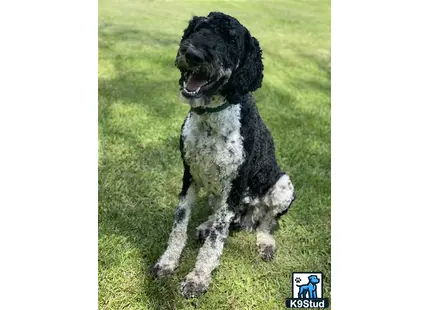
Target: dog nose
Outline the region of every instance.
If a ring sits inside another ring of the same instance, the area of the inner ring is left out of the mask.
[[[187,61],[188,62],[192,65],[200,64],[203,62],[204,58],[202,54],[202,53],[197,50],[189,48],[188,48],[186,52],[185,53],[185,57]]]

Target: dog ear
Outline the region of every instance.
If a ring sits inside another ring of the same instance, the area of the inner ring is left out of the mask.
[[[237,69],[233,71],[232,79],[231,77],[230,81],[232,86],[234,86],[235,91],[241,95],[254,91],[261,87],[262,82],[263,78],[263,71],[264,67],[262,61],[262,51],[260,48],[258,40],[251,36],[249,32],[246,30],[245,39],[245,47],[244,54],[242,58]]]
[[[184,31],[184,33],[181,41],[182,41],[190,36],[194,31],[198,23],[204,19],[204,17],[194,16],[189,22],[188,26]]]

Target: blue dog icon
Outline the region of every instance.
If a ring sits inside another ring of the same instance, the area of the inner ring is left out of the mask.
[[[296,284],[299,289],[298,299],[299,298],[303,298],[301,299],[308,298],[318,298],[317,295],[317,289],[316,284],[320,282],[320,280],[316,275],[312,275],[308,277],[309,281],[307,284],[301,285]]]

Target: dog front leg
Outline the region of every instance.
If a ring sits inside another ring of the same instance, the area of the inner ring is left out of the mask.
[[[190,183],[188,189],[183,189],[181,194],[180,201],[176,209],[174,222],[172,230],[170,234],[167,248],[164,253],[153,266],[151,272],[154,278],[160,278],[167,277],[173,274],[174,269],[178,266],[180,256],[186,244],[187,236],[187,228],[190,216],[191,210],[195,202],[197,193],[197,189],[195,183]]]
[[[221,255],[223,251],[224,243],[229,233],[229,227],[234,215],[233,211],[229,211],[226,203],[223,203],[222,207],[215,212],[214,217],[214,222],[208,236],[199,252],[194,270],[187,275],[185,279],[181,284],[181,293],[185,298],[196,297],[204,293],[208,288],[210,283],[212,271],[219,265]]]

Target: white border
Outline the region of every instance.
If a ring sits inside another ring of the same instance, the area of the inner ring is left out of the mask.
[[[43,1],[5,1],[0,6],[0,30],[2,43],[0,50],[0,206],[1,210],[0,221],[0,309],[97,309],[97,99],[97,2],[84,0],[71,2]]]
[[[410,273],[418,273],[428,280],[430,273],[428,267],[429,258],[428,243],[429,229],[430,155],[429,151],[430,133],[429,59],[428,32],[430,28],[427,8],[424,1],[353,1],[335,0],[332,4],[332,264],[332,309],[338,310],[373,309],[418,309],[425,307],[425,295],[415,294],[410,282]]]
[[[97,6],[97,2],[81,1],[76,2],[38,1],[2,3],[0,9],[0,26],[2,37],[0,53],[0,142],[0,236],[1,240],[0,273],[0,309],[97,309]],[[429,79],[428,12],[424,1],[354,1],[334,0],[332,7],[332,177],[332,245],[332,309],[419,309],[425,299],[412,297],[407,276],[412,272],[421,274],[428,279],[429,199],[429,101],[428,86]],[[350,302],[358,297],[362,298],[363,303]]]

